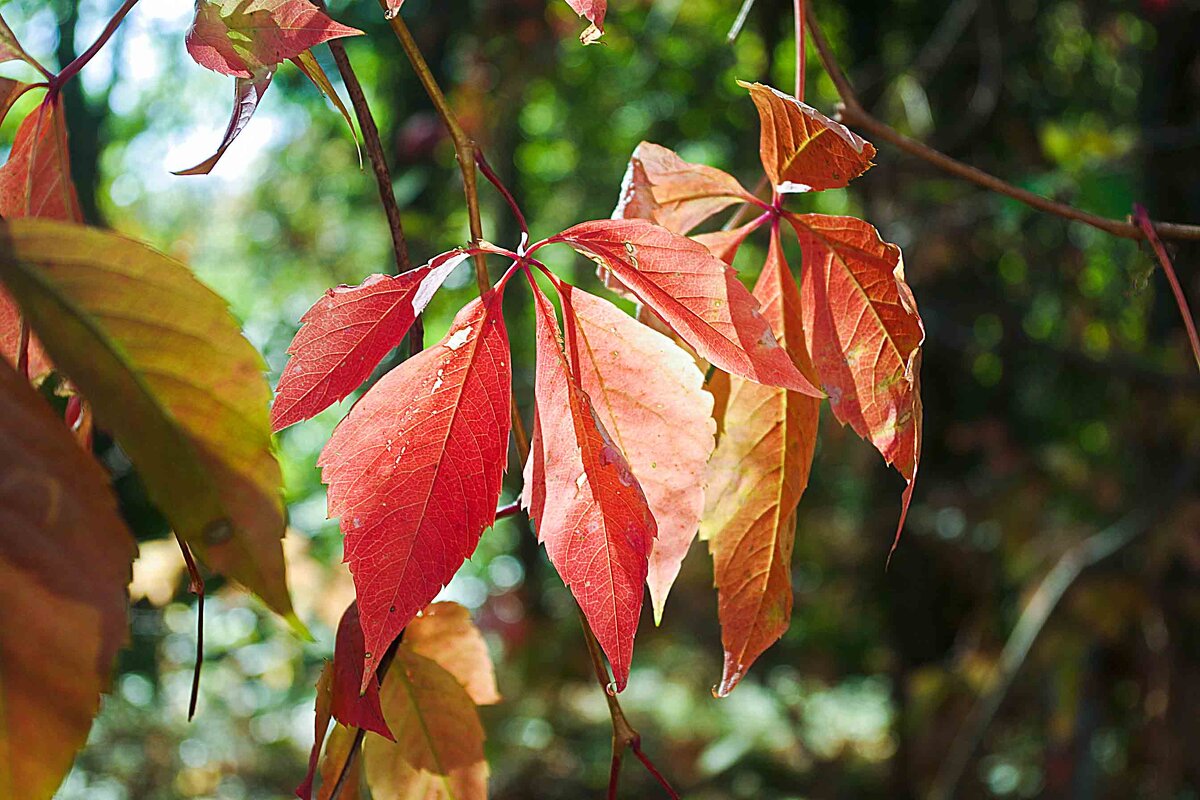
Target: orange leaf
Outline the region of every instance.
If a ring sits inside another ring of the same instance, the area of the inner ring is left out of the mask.
[[[78,447],[68,430],[30,386],[7,365],[0,362],[0,620],[0,796],[27,800],[49,800],[70,768],[77,750],[83,745],[100,704],[100,693],[107,689],[117,653],[127,639],[127,592],[136,546],[117,513],[116,503],[108,488],[108,475]]]
[[[723,230],[695,235],[692,240],[706,247],[712,255],[731,266],[741,246],[750,233],[757,229],[761,223],[753,221],[740,227],[729,230]]]
[[[805,395],[732,377],[723,435],[709,464],[706,512],[700,535],[708,541],[713,558],[725,665],[717,694],[724,696],[734,688],[754,661],[787,630],[792,607],[791,560],[796,526],[795,511],[808,482],[816,442],[820,401]],[[777,231],[772,236],[767,261],[754,292],[787,352],[801,368],[806,364],[800,293],[786,264]]]
[[[738,83],[748,89],[759,113],[761,123],[760,156],[765,170],[776,190],[783,193],[817,191],[843,187],[872,166],[875,148],[853,132],[807,105],[786,94],[763,84]]]
[[[488,705],[496,703],[501,699],[497,689],[494,671],[486,643],[482,635],[472,622],[469,611],[461,605],[451,602],[433,603],[406,628],[403,646],[415,653],[435,661],[457,679],[477,705]]]
[[[809,214],[787,216],[800,240],[803,256],[802,292],[805,330],[814,367],[836,417],[870,442],[908,482],[901,518],[902,527],[920,457],[922,418],[918,384],[919,354],[925,331],[911,290],[905,281],[900,248],[882,241],[875,228],[860,219]]]
[[[488,771],[483,748],[485,736],[475,704],[455,676],[434,661],[414,652],[405,645],[400,647],[382,688],[382,705],[389,726],[397,737],[394,743],[378,737],[368,737],[364,745],[365,773],[373,797],[385,800],[392,798],[421,798],[425,800],[486,800]]]
[[[755,201],[735,178],[716,168],[687,162],[667,148],[643,140],[633,152],[622,183],[620,199],[612,215],[614,219],[647,219],[677,233],[685,234],[702,222],[730,205]]]

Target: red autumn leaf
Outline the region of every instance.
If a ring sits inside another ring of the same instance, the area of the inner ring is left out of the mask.
[[[399,344],[415,320],[450,273],[469,256],[462,251],[456,250],[439,255],[426,264],[397,276],[372,275],[357,287],[342,286],[329,290],[301,319],[302,325],[288,349],[291,358],[281,375],[272,412],[272,426],[275,431],[309,418],[347,396],[363,382],[388,352]]]
[[[9,26],[1,16],[0,18],[0,63],[16,60],[22,60],[41,71],[41,68],[36,61],[26,53]]]
[[[900,524],[902,528],[920,456],[922,416],[918,387],[919,355],[925,332],[911,290],[905,281],[900,248],[883,241],[874,227],[860,219],[812,214],[787,215],[799,238],[803,254],[802,294],[805,330],[813,365],[836,417],[870,442],[908,481]]]
[[[9,294],[0,286],[0,356],[15,368],[18,364],[19,356],[21,315],[20,310]],[[50,371],[53,365],[38,339],[31,332],[28,348],[27,373],[32,380],[36,380]]]
[[[71,221],[82,221],[74,186],[71,182],[66,130],[61,95],[52,100],[48,98],[23,120],[17,131],[8,160],[0,169],[0,216],[6,219],[37,217]]]
[[[2,122],[17,100],[35,85],[0,77],[0,122]]]
[[[263,68],[251,78],[238,77],[235,81],[235,103],[229,124],[218,148],[213,155],[191,168],[175,172],[176,175],[202,175],[209,174],[229,147],[249,122],[255,112],[262,97],[270,85],[273,75],[273,68]]]
[[[380,705],[379,680],[374,671],[364,680],[364,638],[361,626],[357,602],[352,602],[345,611],[338,625],[335,645],[331,691],[331,714],[340,723],[374,732],[389,739],[394,738],[384,719]],[[366,683],[366,691],[360,694],[360,687]]]
[[[563,286],[564,304],[572,310],[566,317],[567,346],[576,363],[579,381],[603,426],[627,460],[644,493],[659,530],[649,560],[648,582],[656,623],[660,622],[666,598],[698,529],[704,505],[704,469],[713,448],[712,396],[703,390],[704,377],[691,356],[665,336],[647,327],[605,300],[578,289]]]
[[[801,374],[777,342],[751,293],[740,283],[734,271],[710,253],[705,246],[643,220],[612,220],[581,223],[545,241],[565,242],[606,269],[673,328],[697,353],[719,368],[764,384],[776,385],[814,396],[824,396]]]
[[[572,592],[610,662],[618,690],[627,683],[656,525],[642,490],[621,451],[609,435],[568,365],[552,304],[535,285],[535,308],[537,348],[534,429],[529,458],[525,466],[522,504],[528,509],[552,563]]]
[[[42,217],[68,221],[83,221],[70,172],[65,119],[60,97],[53,101],[45,101],[29,114],[18,127],[8,160],[0,169],[0,218]],[[0,288],[0,355],[17,365],[20,337],[20,311],[5,289]],[[28,375],[35,379],[44,375],[54,367],[37,337],[31,335],[28,347]]]
[[[723,675],[717,691],[723,697],[735,687],[755,660],[787,630],[792,607],[791,560],[796,526],[795,511],[808,482],[817,435],[820,400],[731,376],[723,436],[709,464],[707,502],[701,536],[708,541],[713,560],[724,655]],[[808,362],[802,325],[800,292],[786,264],[776,229],[772,236],[767,261],[754,291],[787,353],[807,372]]]
[[[607,0],[566,0],[569,6],[578,14],[591,24],[580,34],[580,40],[584,45],[596,43],[603,36],[603,24],[607,9]]]
[[[329,516],[340,517],[345,540],[345,556],[354,578],[365,642],[363,691],[388,646],[411,619],[431,601],[475,548],[482,531],[493,523],[507,451],[511,375],[507,335],[501,313],[501,294],[492,292],[462,308],[443,340],[392,370],[366,393],[334,431],[318,462],[328,489]]]
[[[265,70],[272,70],[283,61],[297,57],[310,48],[334,38],[361,35],[361,31],[335,22],[308,0],[198,0],[195,18],[186,38],[187,50],[198,64],[219,73],[248,80],[260,78]]]
[[[761,123],[760,156],[765,170],[776,190],[782,193],[816,191],[843,187],[872,166],[875,148],[853,132],[807,105],[786,94],[763,84],[738,83],[748,89],[759,113]]]
[[[755,200],[735,178],[716,168],[687,162],[669,149],[644,141],[633,152],[622,183],[620,199],[612,215],[613,219],[647,219],[677,233],[686,234],[700,223],[729,206]]]

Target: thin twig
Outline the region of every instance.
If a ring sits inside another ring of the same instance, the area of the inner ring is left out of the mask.
[[[1067,591],[1084,570],[1111,555],[1132,541],[1149,527],[1151,515],[1144,509],[1132,513],[1121,520],[1071,547],[1042,580],[1026,605],[1004,648],[985,693],[978,699],[951,745],[949,754],[942,764],[930,794],[931,800],[948,800],[956,795],[956,789],[969,762],[1044,626]]]
[[[472,138],[466,133],[440,87],[420,49],[402,18],[397,14],[387,19],[435,109],[450,134],[463,180],[465,197],[473,246],[483,239],[476,173],[476,155],[478,147]],[[519,452],[528,453],[528,439],[514,398],[511,405],[512,431]],[[481,251],[473,254],[477,287],[481,296],[487,293],[490,288],[485,256]],[[386,0],[379,0],[382,7],[387,15]]]
[[[408,271],[411,265],[400,212],[394,193],[392,180],[380,134],[363,89],[350,61],[342,41],[335,39],[327,42],[350,98],[376,180],[381,201],[389,226],[398,273]],[[324,0],[316,0],[318,6],[324,9]]]
[[[824,67],[835,86],[842,101],[841,118],[844,123],[884,140],[948,173],[989,190],[1010,197],[1038,210],[1069,220],[1083,223],[1118,237],[1139,240],[1145,239],[1145,235],[1137,225],[1083,211],[1067,204],[1052,200],[1012,185],[990,174],[952,158],[929,146],[903,135],[865,110],[837,61],[819,26],[810,4],[806,9],[807,25]],[[1154,228],[1162,238],[1200,240],[1200,226],[1171,223],[1155,223]]]
[[[602,650],[583,612],[580,608],[579,615],[594,673],[599,684],[603,688],[608,705],[612,722],[612,757],[608,793],[610,800],[615,798],[624,751],[630,748],[672,799],[678,800],[679,795],[641,749],[641,736],[628,721],[618,700],[604,660]]]
[[[730,29],[727,34],[727,43],[731,44],[736,41],[755,3],[755,0],[744,0],[744,1]]]
[[[796,47],[795,92],[796,99],[803,102],[805,98],[806,66],[805,12],[806,4],[805,0],[794,0],[794,20]]]
[[[461,126],[456,115],[437,82],[419,47],[401,16],[397,14],[387,20],[439,116],[449,131],[464,184],[464,191],[468,212],[472,245],[477,244],[483,237],[477,185],[475,156],[477,145]],[[476,279],[480,295],[486,294],[490,287],[485,256],[478,252],[474,257]],[[386,0],[379,0],[380,7],[387,13]]]
[[[521,230],[528,239],[529,229],[524,215],[511,192],[503,183],[487,161],[481,149],[476,149],[475,153],[476,163],[481,173],[503,197],[517,221]]]
[[[1200,341],[1190,308],[1183,290],[1166,250],[1159,238],[1145,208],[1139,204],[1135,204],[1133,216],[1136,223],[1141,229],[1150,243],[1167,278],[1173,293],[1187,332],[1197,366],[1200,370]]]
[[[203,643],[205,592],[205,583],[190,549],[184,540],[176,532],[176,539],[184,559],[189,578],[189,591],[197,597],[197,624],[196,653],[188,712],[189,723],[194,717],[198,702],[198,693],[203,661]]]

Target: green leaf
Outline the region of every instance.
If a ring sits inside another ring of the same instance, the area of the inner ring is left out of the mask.
[[[0,275],[58,367],[67,374],[93,406],[99,425],[111,430],[140,473],[152,500],[208,566],[244,584],[274,609],[296,623],[287,591],[281,540],[285,527],[280,470],[272,451],[267,411],[270,394],[261,358],[241,334],[223,299],[197,281],[185,265],[129,238],[84,226],[41,219],[20,219],[0,227]]]

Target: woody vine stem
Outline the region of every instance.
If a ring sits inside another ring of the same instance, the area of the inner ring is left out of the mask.
[[[1139,240],[1146,239],[1145,233],[1136,225],[1130,222],[1100,216],[1019,188],[979,169],[959,161],[923,143],[905,136],[874,116],[864,108],[852,85],[838,63],[819,25],[810,3],[803,10],[806,25],[812,37],[823,67],[834,84],[841,100],[840,119],[847,125],[864,131],[878,139],[882,139],[948,173],[989,190],[1010,197],[1038,210],[1069,220],[1086,224],[1117,237]],[[1200,240],[1200,226],[1157,222],[1152,225],[1160,237],[1181,240]],[[797,1],[798,8],[807,4]]]

